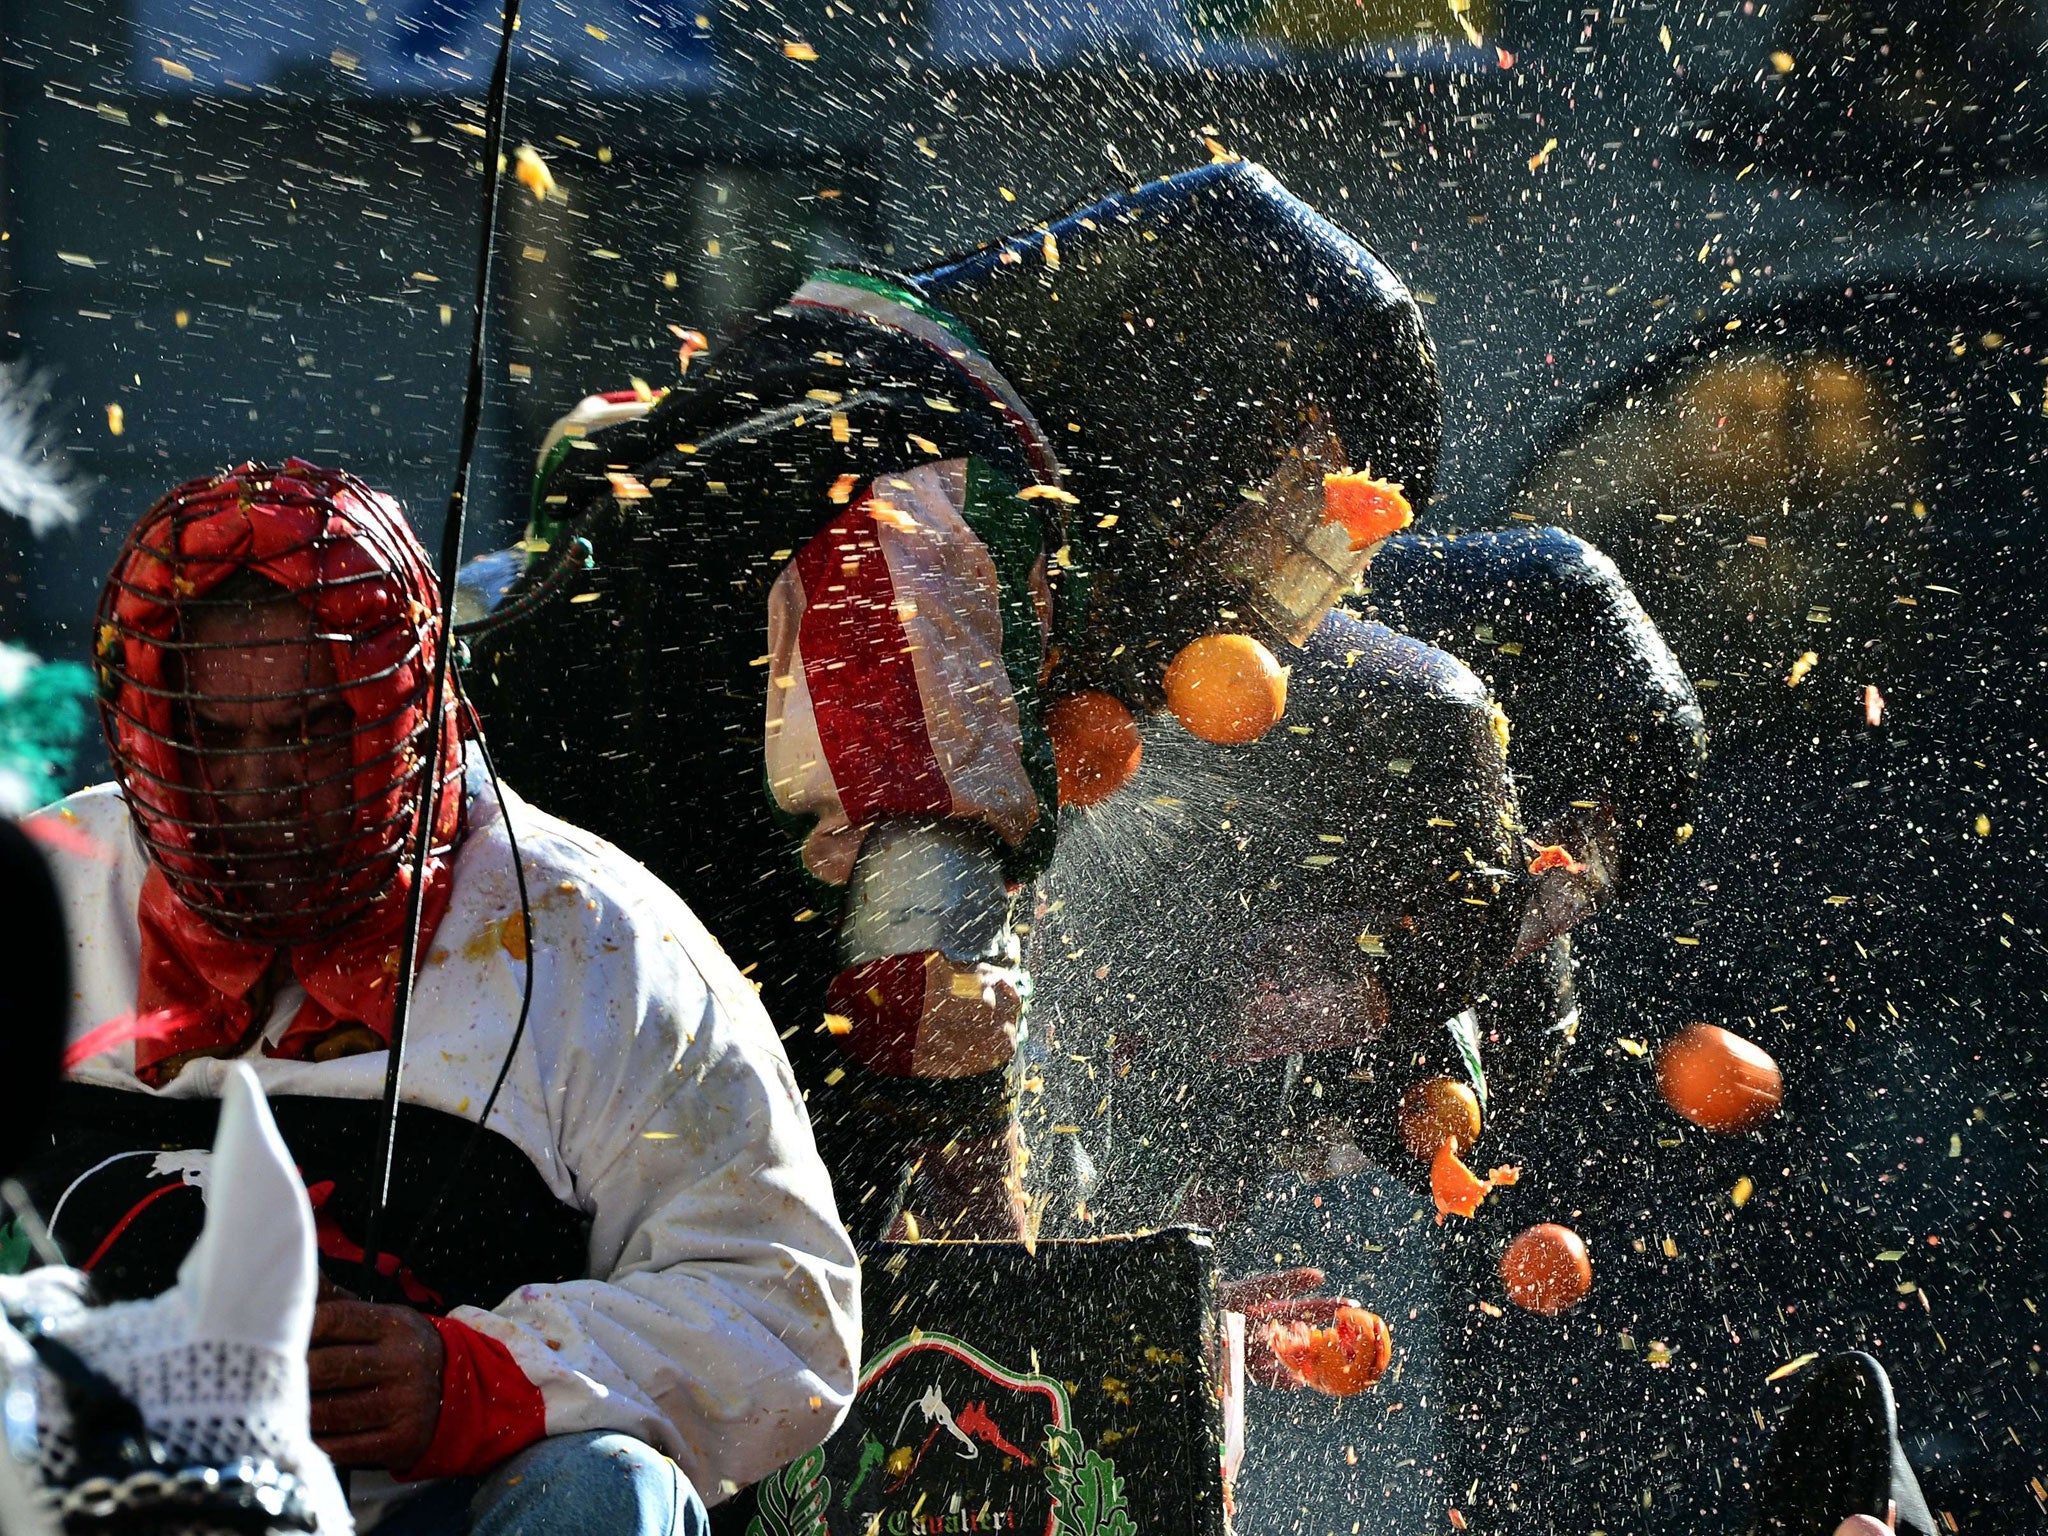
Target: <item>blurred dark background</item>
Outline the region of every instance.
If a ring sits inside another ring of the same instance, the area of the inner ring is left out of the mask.
[[[1715,736],[1709,784],[1688,845],[1661,886],[1579,936],[1586,1024],[1566,1077],[1505,1147],[1529,1167],[1512,1205],[1449,1242],[1438,1480],[1473,1530],[1734,1531],[1764,1431],[1800,1380],[1770,1375],[1803,1354],[1861,1343],[1891,1366],[1931,1501],[1954,1531],[2048,1529],[2048,1392],[2041,1383],[2043,1070],[2041,497],[2048,489],[2046,18],[2022,3],[1566,3],[1487,0],[531,0],[517,44],[510,137],[543,153],[558,192],[507,197],[473,553],[518,536],[532,453],[548,423],[585,391],[674,377],[673,325],[716,333],[827,259],[915,265],[1117,186],[1230,152],[1252,158],[1383,252],[1424,303],[1445,363],[1447,457],[1433,527],[1558,521],[1613,553],[1699,682]],[[466,341],[491,9],[467,0],[0,0],[0,360],[47,381],[48,417],[91,492],[85,521],[41,540],[0,521],[0,638],[81,657],[95,585],[127,523],[170,483],[235,459],[297,453],[349,467],[404,498],[430,541],[446,498]],[[1662,1109],[1641,1051],[1694,1017],[1735,1027],[1780,1057],[1787,1112],[1761,1134],[1714,1142]],[[1595,1252],[1596,1295],[1562,1323],[1506,1313],[1491,1265],[1514,1226],[1554,1217],[1576,1225]],[[1308,1507],[1245,1512],[1246,1531],[1342,1531]]]

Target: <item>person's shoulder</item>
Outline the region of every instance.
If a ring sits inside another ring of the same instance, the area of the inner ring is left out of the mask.
[[[129,811],[118,784],[109,781],[80,789],[49,805],[42,807],[25,817],[26,821],[38,823],[58,822],[67,824],[94,823],[114,823],[126,826]]]
[[[134,843],[130,811],[117,783],[110,782],[84,788],[23,818],[23,825],[61,876],[89,871],[106,872],[124,862]]]
[[[528,882],[530,901],[537,907],[583,910],[593,924],[620,920],[635,924],[661,919],[670,909],[682,907],[682,899],[643,865],[603,837],[546,812],[519,797],[507,787],[506,806]],[[502,820],[494,813],[481,829],[486,840],[502,847],[506,841]],[[549,899],[574,896],[575,902]]]
[[[642,988],[653,972],[664,973],[674,991],[667,1002],[687,1013],[709,1001],[727,1023],[766,1023],[753,989],[680,895],[637,860],[601,836],[538,809],[507,790],[507,802],[534,913],[536,943],[570,943],[586,965],[616,965],[636,971]],[[502,846],[503,830],[494,815],[488,835]]]

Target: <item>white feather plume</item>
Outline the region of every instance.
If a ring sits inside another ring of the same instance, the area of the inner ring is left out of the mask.
[[[77,522],[84,514],[84,487],[63,457],[50,427],[41,419],[40,408],[47,396],[43,379],[18,365],[0,363],[0,511],[24,520],[37,535]]]

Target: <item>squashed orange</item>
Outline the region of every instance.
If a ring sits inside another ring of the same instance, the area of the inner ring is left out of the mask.
[[[1324,475],[1325,522],[1341,524],[1346,530],[1353,550],[1362,550],[1403,529],[1413,521],[1412,509],[1401,485],[1356,472],[1343,472]]]
[[[1519,1180],[1520,1168],[1504,1166],[1490,1170],[1485,1180],[1478,1179],[1459,1158],[1453,1141],[1447,1138],[1438,1147],[1431,1168],[1431,1190],[1437,1213],[1437,1223],[1442,1224],[1446,1216],[1453,1214],[1468,1218],[1474,1216],[1493,1187],[1512,1185]]]
[[[1337,1309],[1329,1326],[1320,1326],[1301,1321],[1272,1321],[1266,1324],[1268,1346],[1285,1367],[1305,1386],[1335,1397],[1349,1397],[1370,1388],[1386,1370],[1391,1360],[1391,1335],[1384,1321],[1376,1314],[1348,1304]]]

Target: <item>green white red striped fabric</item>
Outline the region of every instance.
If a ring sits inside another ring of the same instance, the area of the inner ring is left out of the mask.
[[[770,791],[783,811],[815,820],[802,851],[810,872],[833,885],[849,879],[865,824],[887,816],[943,816],[981,821],[1015,846],[1043,814],[1023,764],[1020,715],[1004,660],[1003,595],[990,553],[966,522],[967,461],[948,460],[877,478],[799,551],[771,588],[765,757]]]

